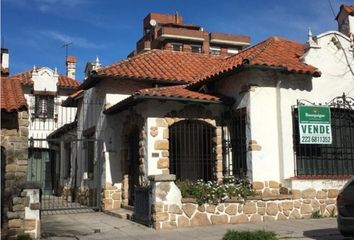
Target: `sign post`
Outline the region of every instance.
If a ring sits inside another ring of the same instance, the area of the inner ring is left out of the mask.
[[[300,144],[332,144],[331,119],[330,108],[323,106],[306,106],[300,105],[298,109],[299,128],[300,138]]]

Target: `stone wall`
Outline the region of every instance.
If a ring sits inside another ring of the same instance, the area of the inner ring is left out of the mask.
[[[168,229],[173,228],[217,224],[224,224],[229,223],[233,224],[251,222],[262,222],[280,220],[311,218],[312,214],[316,214],[324,217],[332,217],[337,214],[336,203],[336,198],[338,194],[338,189],[325,189],[317,190],[313,188],[309,188],[304,190],[287,190],[289,194],[284,194],[280,193],[281,185],[276,182],[268,182],[263,184],[267,190],[264,190],[265,194],[260,194],[250,197],[245,201],[239,201],[231,199],[217,205],[209,204],[197,205],[194,199],[181,199],[179,189],[175,187],[173,175],[159,175],[150,177],[153,195],[152,216],[154,229]]]
[[[177,204],[170,204],[156,203],[153,207],[153,213],[154,227],[157,229],[167,229],[181,227],[195,226],[215,224],[224,224],[229,223],[234,224],[250,222],[263,222],[279,220],[310,218],[313,213],[318,211],[321,216],[326,217],[335,216],[337,212],[336,207],[336,197],[339,190],[332,189],[316,191],[315,189],[309,189],[302,191],[293,191],[293,194],[285,195],[280,195],[272,197],[261,197],[248,200],[244,202],[230,201],[216,205],[210,204],[197,205],[193,199],[182,199],[182,204],[180,208]]]
[[[38,189],[24,189],[19,196],[13,197],[7,213],[8,219],[8,239],[17,239],[17,236],[23,234],[28,234],[34,239],[40,239],[40,196],[39,198],[40,190]]]
[[[8,235],[10,238],[18,233],[11,227],[8,232],[8,220],[12,220],[11,224],[17,222],[16,219],[21,220],[24,216],[22,203],[22,205],[17,202],[22,201],[19,197],[21,193],[21,186],[26,180],[27,173],[28,145],[28,114],[25,110],[21,112],[1,112],[1,141],[2,159],[1,173],[2,177],[2,204],[4,204],[4,212],[2,212],[2,218],[3,222],[2,227],[2,236]]]
[[[104,186],[102,197],[103,204],[102,202],[103,208],[104,210],[108,210],[117,209],[121,207],[122,201],[122,192],[120,188],[117,186],[111,184],[113,183],[107,182],[106,182]]]

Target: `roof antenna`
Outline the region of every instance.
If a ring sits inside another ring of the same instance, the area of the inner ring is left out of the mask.
[[[66,49],[66,59],[68,56],[69,46],[73,44],[73,42],[66,42],[60,47],[63,48],[65,47]]]
[[[334,10],[332,5],[331,0],[328,0],[328,2],[330,6],[333,16],[336,17]]]
[[[178,24],[179,24],[179,15],[178,11],[176,11],[175,16],[175,23]]]

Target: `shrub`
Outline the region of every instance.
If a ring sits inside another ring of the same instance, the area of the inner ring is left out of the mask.
[[[20,233],[22,234],[18,234],[17,237],[18,240],[32,240],[33,238],[27,233]]]
[[[312,219],[316,219],[323,218],[323,216],[319,210],[312,212],[311,217]]]
[[[274,232],[261,230],[253,231],[238,231],[230,230],[224,235],[223,240],[277,240],[276,234]]]
[[[179,188],[183,197],[191,197],[195,198],[198,204],[209,203],[216,204],[225,200],[228,198],[236,197],[240,199],[244,199],[248,196],[254,194],[251,183],[246,179],[238,179],[234,177],[225,177],[222,183],[219,184],[215,181],[211,181],[205,182],[202,180],[197,180],[197,182],[193,183],[189,181],[177,181],[176,184]]]

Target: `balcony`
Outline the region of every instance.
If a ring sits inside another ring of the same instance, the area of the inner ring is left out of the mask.
[[[231,45],[236,46],[249,46],[250,44],[250,37],[248,36],[239,35],[235,35],[219,33],[209,33],[210,43],[215,44]]]
[[[164,39],[175,39],[186,40],[202,42],[204,41],[204,31],[186,29],[180,28],[166,27],[162,27],[158,30],[157,34],[157,38]]]

